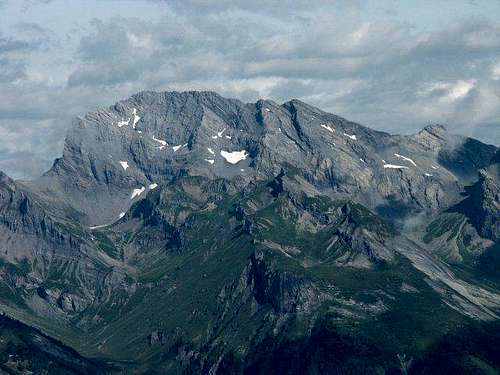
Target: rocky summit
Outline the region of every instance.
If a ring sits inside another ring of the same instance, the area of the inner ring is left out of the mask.
[[[15,181],[0,172],[0,308],[4,314],[0,323],[0,372],[11,374],[45,373],[47,366],[66,374],[419,374],[458,373],[491,374],[500,372],[500,148],[448,132],[442,125],[431,125],[412,135],[392,135],[371,129],[294,99],[281,105],[269,100],[245,103],[210,92],[141,92],[108,108],[75,119],[67,135],[62,155],[44,175],[31,181]]]

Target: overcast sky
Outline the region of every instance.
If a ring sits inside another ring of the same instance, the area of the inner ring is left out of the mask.
[[[65,132],[73,117],[100,107],[106,107],[141,90],[214,90],[225,96],[253,102],[262,97],[281,102],[296,98],[365,125],[395,133],[412,133],[430,123],[446,124],[451,131],[474,136],[489,143],[500,144],[500,0],[494,0],[309,0],[218,0],[0,0],[0,169],[16,178],[30,178],[44,172],[61,153]]]

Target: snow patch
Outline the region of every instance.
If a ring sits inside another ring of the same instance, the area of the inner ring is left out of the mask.
[[[432,169],[436,170],[439,168],[433,165],[431,167]]]
[[[123,218],[124,217],[126,213],[125,212],[121,212],[118,217],[119,217],[119,219]]]
[[[361,158],[359,160],[364,163],[365,163],[365,160]]]
[[[233,138],[230,136],[226,135],[225,138],[230,140]]]
[[[428,173],[424,173],[424,176],[428,177],[432,177],[433,175]]]
[[[130,123],[130,118],[124,121],[119,121],[117,125],[117,126],[121,128],[123,126],[128,125],[129,121]]]
[[[207,148],[208,152],[213,155],[216,153],[210,148]]]
[[[265,107],[266,112],[270,112],[270,109],[266,108]]]
[[[131,195],[130,199],[134,199],[136,197],[140,195],[145,191],[145,187],[144,186],[140,187],[142,188],[134,189]]]
[[[415,162],[411,159],[402,155],[395,153],[394,156],[396,156],[398,158],[402,159],[411,163],[415,166],[417,166]]]
[[[178,151],[179,149],[187,146],[187,143],[184,144],[175,146],[172,147],[172,148],[174,152]]]
[[[333,133],[334,132],[336,131],[331,127],[327,125],[321,124],[320,126],[325,129]]]
[[[149,186],[150,190],[153,190],[158,187],[158,184],[156,183],[151,184]]]
[[[222,131],[218,132],[217,131],[217,135],[212,136],[212,139],[215,139],[222,138],[223,133],[224,133],[226,129],[225,127]],[[228,136],[227,135],[226,138],[229,137],[229,139],[232,139]]]
[[[407,166],[403,166],[390,164],[384,164],[384,168],[389,169],[410,169]]]
[[[357,139],[356,135],[350,135],[346,133],[343,133],[343,135],[353,140],[357,140]]]
[[[128,169],[126,168],[129,168],[128,162],[126,161],[119,161],[120,164],[125,171]]]
[[[102,224],[104,225],[92,226],[88,228],[91,229],[91,230],[103,228],[108,226],[112,224]]]
[[[248,155],[247,151],[245,150],[230,152],[225,151],[221,150],[220,153],[223,158],[228,162],[232,164],[236,164],[241,161],[246,159]]]
[[[136,108],[133,108],[133,129],[137,128],[136,127],[137,122],[141,119],[140,118],[137,114],[137,112]]]
[[[152,137],[152,139],[155,141],[161,144],[162,145],[158,148],[161,150],[167,145],[167,142],[163,140],[155,138],[154,134]]]
[[[215,161],[216,160],[210,159],[204,159],[204,160],[213,165]]]

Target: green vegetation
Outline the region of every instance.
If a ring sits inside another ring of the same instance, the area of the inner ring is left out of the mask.
[[[291,364],[294,374],[309,370],[324,374],[327,365],[341,373],[374,373],[398,369],[397,353],[407,353],[415,358],[423,358],[427,349],[437,344],[442,337],[469,323],[468,319],[448,307],[407,259],[397,255],[389,262],[372,260],[363,241],[375,239],[382,247],[397,234],[395,228],[364,207],[346,200],[334,201],[325,196],[291,195],[283,181],[259,184],[250,190],[229,194],[222,183],[217,193],[198,190],[199,179],[187,176],[171,187],[157,192],[131,207],[131,219],[105,229],[92,232],[93,242],[75,228],[73,236],[81,236],[92,249],[103,252],[113,260],[113,268],[94,261],[96,279],[92,279],[63,256],[52,261],[43,283],[43,288],[54,288],[79,295],[95,291],[90,304],[81,312],[71,315],[69,323],[61,319],[59,328],[51,328],[52,322],[40,321],[36,323],[89,357],[103,357],[125,366],[125,374],[144,373],[203,373],[221,358],[220,367],[228,372],[277,371]],[[458,220],[448,217],[429,229],[428,236],[439,236],[455,229]],[[365,269],[338,265],[338,258],[358,256],[363,250],[367,264]],[[33,266],[22,260],[16,265],[0,264],[12,274],[27,275]],[[496,369],[490,360],[472,351],[470,360],[477,367]],[[5,298],[12,298],[6,283]],[[26,363],[38,363],[35,357]],[[287,169],[287,177],[295,172]]]
[[[101,231],[97,231],[93,233],[93,235],[99,248],[108,255],[112,258],[119,258],[120,254],[120,252],[117,248],[114,242],[110,239],[106,233],[106,232]]]
[[[19,276],[24,276],[29,275],[27,274],[31,272],[31,264],[30,264],[28,259],[26,258],[21,259],[17,264],[7,262],[2,258],[0,258],[0,268],[4,268],[7,273],[8,274],[12,276],[18,275]]]
[[[8,374],[50,374],[61,375],[108,374],[112,369],[111,367],[102,363],[85,359],[72,349],[55,340],[47,337],[37,330],[4,316],[0,316],[0,372]]]
[[[426,229],[426,233],[423,239],[425,243],[429,243],[434,239],[448,233],[447,239],[450,240],[456,237],[459,231],[461,226],[464,219],[462,215],[455,213],[451,213],[449,214],[444,214],[440,216],[429,225]]]
[[[397,235],[397,231],[392,224],[382,219],[373,213],[365,207],[359,204],[354,204],[350,207],[352,207],[352,217],[355,223],[360,226],[365,228],[372,232],[377,233],[384,236],[393,236]]]

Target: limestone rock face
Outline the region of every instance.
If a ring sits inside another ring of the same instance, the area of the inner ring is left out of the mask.
[[[413,136],[393,136],[364,127],[296,100],[281,105],[263,100],[250,104],[223,98],[212,92],[160,93],[142,92],[109,108],[76,119],[66,139],[63,155],[44,176],[27,185],[46,199],[64,203],[84,216],[84,220],[90,227],[113,222],[139,198],[159,183],[167,183],[182,175],[201,176],[211,179],[223,178],[243,187],[256,180],[264,180],[277,175],[285,163],[296,168],[324,194],[347,194],[358,199],[371,208],[383,210],[394,203],[420,209],[434,210],[445,208],[455,201],[464,183],[474,178],[479,168],[484,167],[495,152],[495,148],[449,134],[444,127],[437,125],[429,126]]]

